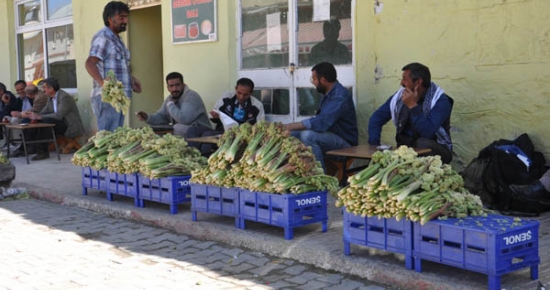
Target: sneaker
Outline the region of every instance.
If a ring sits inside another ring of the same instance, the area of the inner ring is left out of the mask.
[[[49,158],[49,153],[47,152],[38,152],[36,155],[31,158],[31,160],[35,161],[39,160],[43,160]]]

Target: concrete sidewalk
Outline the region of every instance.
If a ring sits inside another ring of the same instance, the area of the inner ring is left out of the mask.
[[[132,199],[116,196],[114,201],[108,201],[104,193],[89,188],[87,196],[82,195],[81,178],[81,168],[73,165],[70,161],[71,155],[61,155],[61,162],[57,159],[53,154],[48,160],[34,161],[27,165],[24,157],[10,159],[17,169],[15,180],[11,187],[26,187],[35,198],[70,206],[78,207],[107,214],[114,217],[134,220],[164,228],[199,239],[221,242],[238,247],[244,247],[278,257],[293,259],[325,269],[358,276],[372,281],[406,289],[488,289],[487,276],[477,273],[435,263],[424,261],[422,274],[406,269],[403,255],[352,245],[352,255],[346,257],[343,253],[341,209],[334,206],[334,200],[329,198],[329,227],[327,233],[322,233],[320,223],[295,229],[293,240],[284,240],[284,229],[247,221],[246,230],[235,229],[233,218],[199,213],[197,223],[191,220],[190,204],[179,205],[179,214],[170,215],[168,205],[146,202],[144,209],[135,207]],[[540,244],[539,253],[541,260],[539,267],[539,281],[550,287],[550,212],[538,218],[541,222],[539,240]],[[537,281],[530,280],[529,269],[527,268],[502,276],[502,289],[536,290]]]

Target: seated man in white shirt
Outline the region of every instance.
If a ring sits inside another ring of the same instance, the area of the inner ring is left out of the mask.
[[[214,105],[214,109],[210,111],[211,119],[209,119],[217,125],[214,131],[208,130],[190,130],[188,133],[188,137],[202,137],[223,134],[224,130],[223,124],[218,113],[218,111],[228,116],[238,123],[238,124],[249,123],[253,125],[260,121],[265,120],[265,114],[263,105],[259,100],[252,96],[254,89],[254,82],[248,78],[241,78],[236,82],[235,91],[224,93]],[[193,146],[199,148],[203,154],[207,154],[212,150],[212,146],[208,144],[201,145],[196,143],[191,142],[188,146]]]

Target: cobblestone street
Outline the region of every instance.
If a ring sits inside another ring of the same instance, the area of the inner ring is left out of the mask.
[[[0,202],[0,254],[2,260],[0,267],[0,289],[211,289],[361,289],[376,290],[391,289],[357,278],[329,272],[287,259],[276,259],[263,254],[230,247],[214,242],[193,240],[184,235],[175,234],[167,230],[124,220],[116,219],[86,210],[30,199]]]

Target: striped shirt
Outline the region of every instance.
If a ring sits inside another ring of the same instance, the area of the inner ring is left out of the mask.
[[[117,79],[123,83],[125,93],[130,99],[132,95],[131,77],[129,65],[130,61],[130,53],[121,39],[120,36],[116,35],[109,27],[105,27],[95,34],[92,40],[89,56],[97,57],[100,60],[97,65],[102,78],[104,79],[109,71],[113,70]],[[101,94],[102,88],[94,79],[92,92],[92,96],[96,96]]]

